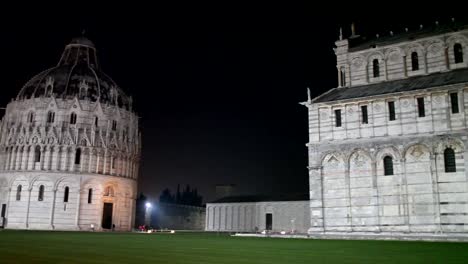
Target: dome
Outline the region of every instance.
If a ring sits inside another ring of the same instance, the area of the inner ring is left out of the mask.
[[[68,99],[72,99],[76,97],[81,100],[89,100],[94,102],[98,101],[102,103],[114,105],[131,110],[132,105],[131,98],[126,95],[111,78],[101,71],[96,54],[96,50],[94,45],[91,41],[84,37],[79,37],[72,40],[66,47],[57,66],[44,71],[35,76],[24,85],[17,97],[19,99],[25,99],[39,97],[52,97]]]

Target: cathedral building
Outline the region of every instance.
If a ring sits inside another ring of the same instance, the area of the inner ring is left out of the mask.
[[[206,231],[219,231],[253,232],[259,230],[307,232],[309,236],[344,235],[385,236],[389,233],[414,236],[422,238],[422,234],[466,235],[468,231],[468,125],[468,27],[452,24],[443,26],[437,24],[432,27],[421,27],[417,30],[366,39],[355,34],[345,39],[341,33],[334,49],[337,61],[338,86],[301,104],[308,108],[309,136],[308,149],[309,165],[309,196],[305,199],[288,200],[284,199],[257,199],[250,197],[229,197],[207,204]]]
[[[325,232],[357,232],[444,233],[468,233],[468,128],[468,27],[453,24],[444,26],[437,24],[433,27],[399,34],[390,33],[386,36],[366,40],[354,34],[345,40],[342,35],[336,43],[335,53],[337,59],[338,87],[302,104],[308,107],[309,123],[309,169],[311,234]]]
[[[133,226],[141,145],[138,117],[133,109],[131,97],[127,96],[111,78],[101,71],[94,44],[83,36],[72,40],[66,47],[57,65],[38,74],[25,84],[14,99],[7,105],[4,116],[0,122],[0,198],[1,212],[0,225],[9,229],[75,230],[131,230]]]

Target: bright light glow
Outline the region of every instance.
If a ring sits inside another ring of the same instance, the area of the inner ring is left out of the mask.
[[[152,233],[152,230],[148,230],[147,233]]]
[[[282,234],[280,235],[285,235],[287,233],[284,231],[279,232]]]
[[[145,204],[146,208],[151,208],[151,203],[148,202]]]
[[[171,230],[170,234],[171,233],[174,234],[175,232],[175,230]]]

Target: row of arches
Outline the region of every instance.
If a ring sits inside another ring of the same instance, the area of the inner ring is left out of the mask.
[[[453,68],[466,67],[467,54],[466,49],[468,41],[463,37],[458,37],[450,39],[447,45],[441,41],[436,41],[426,48],[416,42],[412,44],[404,50],[400,48],[396,47],[388,49],[385,54],[378,51],[370,52],[365,56],[359,54],[350,59],[349,65],[339,65],[338,72],[338,81],[340,87],[349,85],[348,81],[358,84],[370,82],[381,81],[385,79],[392,79],[410,76],[429,73],[430,72],[439,72],[440,70]],[[348,75],[352,78],[347,78]]]
[[[324,155],[321,159],[321,168],[335,168],[341,165],[343,169],[352,167],[352,162],[357,162],[358,158],[361,166],[364,156],[369,164],[375,164],[382,169],[380,175],[387,176],[395,175],[395,162],[405,161],[408,158],[414,158],[419,159],[422,154],[427,154],[427,158],[435,158],[439,154],[430,150],[430,148],[422,144],[416,144],[408,147],[402,154],[394,147],[389,147],[385,148],[373,156],[367,150],[359,149],[354,151],[346,158],[341,154],[331,152]],[[462,165],[460,160],[457,164],[457,159],[463,158],[463,145],[460,141],[456,143],[446,144],[440,151],[441,156],[440,161],[444,163],[440,165],[444,173],[452,173],[457,172],[457,166]]]
[[[136,158],[128,155],[123,155],[117,152],[97,150],[93,148],[76,148],[60,146],[56,147],[42,146],[37,145],[35,146],[24,146],[8,147],[0,157],[3,165],[2,169],[13,171],[18,170],[22,171],[27,170],[51,170],[75,172],[84,172],[118,176],[136,179],[138,172],[138,162]]]
[[[328,231],[418,231],[431,232],[442,228],[446,230],[455,230],[457,224],[466,222],[457,216],[468,213],[467,209],[462,209],[452,205],[466,202],[466,179],[465,174],[464,143],[456,139],[441,139],[430,145],[423,143],[410,144],[397,147],[391,145],[383,146],[374,151],[360,148],[349,151],[333,151],[323,154],[319,170],[311,170],[311,176],[317,175],[319,180],[311,179],[311,201],[321,200],[322,206],[319,213],[312,207],[312,226],[322,226]]]

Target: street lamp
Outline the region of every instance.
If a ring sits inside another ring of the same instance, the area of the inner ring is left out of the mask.
[[[146,207],[145,214],[145,226],[148,226],[148,228],[151,224],[151,210],[152,204],[150,202],[146,202],[145,207]]]

